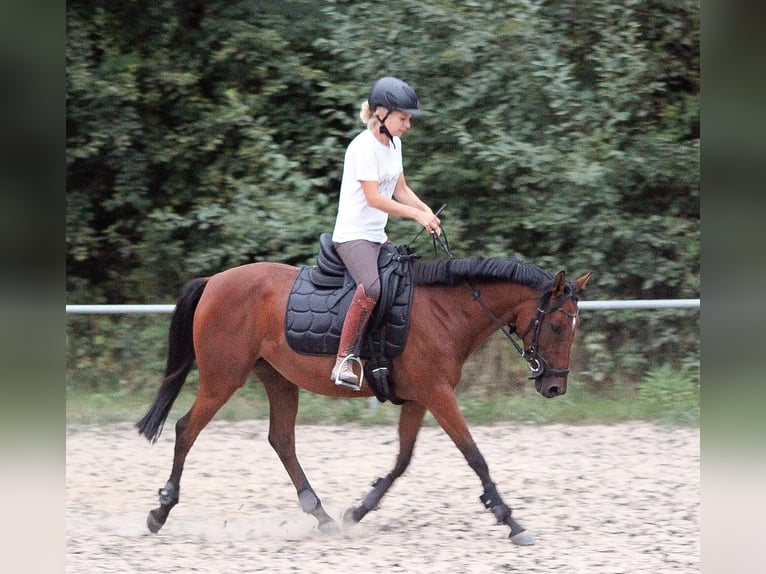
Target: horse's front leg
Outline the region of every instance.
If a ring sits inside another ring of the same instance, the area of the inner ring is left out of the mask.
[[[344,515],[344,523],[348,524],[357,523],[370,511],[376,509],[380,501],[398,477],[402,475],[410,463],[413,453],[415,444],[426,410],[421,404],[410,401],[403,404],[400,413],[398,433],[399,433],[399,451],[394,468],[386,477],[378,478],[373,484],[373,488],[365,497],[359,506],[347,510]]]
[[[488,466],[483,456],[480,452],[471,435],[465,420],[459,408],[454,392],[451,387],[446,386],[434,389],[429,394],[427,407],[440,425],[450,437],[464,456],[470,466],[476,473],[480,479],[483,487],[483,494],[479,497],[485,507],[491,510],[499,524],[507,524],[510,528],[509,538],[517,545],[534,545],[534,536],[523,528],[512,516],[512,510],[501,498],[494,483],[491,479]]]
[[[256,373],[266,389],[270,407],[270,421],[268,441],[277,454],[295,487],[302,510],[316,518],[321,532],[339,532],[337,524],[325,511],[320,500],[311,486],[297,458],[295,446],[295,425],[299,402],[299,388],[291,383],[266,363],[261,362],[256,365]]]

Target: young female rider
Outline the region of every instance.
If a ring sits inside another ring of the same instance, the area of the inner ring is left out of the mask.
[[[377,263],[381,245],[388,241],[385,229],[389,215],[413,219],[431,233],[440,233],[440,221],[407,185],[403,171],[401,137],[410,127],[410,118],[421,114],[420,105],[416,94],[408,84],[394,77],[383,77],[374,84],[368,99],[361,104],[360,118],[368,127],[353,139],[346,150],[337,217],[332,238],[337,252],[358,285],[344,321],[336,363],[331,375],[336,384],[358,388],[359,379],[345,358],[353,354],[380,295],[379,277]]]

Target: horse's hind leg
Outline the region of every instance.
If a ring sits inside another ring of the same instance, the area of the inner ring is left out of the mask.
[[[311,486],[296,456],[295,443],[295,425],[299,402],[299,388],[291,383],[264,361],[260,361],[256,366],[255,372],[264,385],[270,404],[270,423],[268,440],[280,459],[296,489],[299,501],[304,512],[317,518],[319,529],[324,532],[338,532],[338,526],[323,508],[320,500]]]
[[[398,431],[399,435],[399,451],[394,468],[386,477],[378,478],[373,484],[373,488],[365,497],[359,506],[347,510],[344,515],[344,523],[358,523],[369,511],[374,510],[396,479],[402,475],[410,463],[414,450],[414,446],[426,411],[424,407],[418,403],[410,401],[403,404],[400,414]]]
[[[202,429],[208,424],[215,414],[237,389],[243,386],[247,378],[246,373],[238,378],[228,381],[215,379],[215,385],[210,385],[209,380],[200,368],[200,384],[198,394],[190,410],[181,418],[177,422],[175,427],[176,437],[173,463],[170,476],[164,487],[159,490],[160,506],[150,511],[147,520],[147,525],[150,531],[154,533],[158,532],[166,521],[170,511],[179,502],[180,481],[186,457],[188,453]]]

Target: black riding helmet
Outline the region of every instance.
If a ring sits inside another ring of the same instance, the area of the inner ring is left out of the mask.
[[[389,112],[397,110],[416,116],[422,113],[417,95],[413,89],[405,82],[395,77],[388,76],[380,79],[375,83],[368,98],[370,109],[374,112],[377,106],[385,107]]]
[[[381,106],[387,109],[388,113],[382,118],[376,115],[380,123],[379,131],[389,137],[392,147],[394,140],[384,123],[392,112],[397,110],[416,116],[422,114],[418,98],[413,89],[406,82],[394,77],[388,76],[380,79],[375,83],[368,98],[368,102],[371,111],[375,112],[377,106]]]

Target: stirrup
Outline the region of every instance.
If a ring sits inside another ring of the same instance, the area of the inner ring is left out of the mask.
[[[337,371],[338,375],[334,380],[334,383],[339,386],[343,386],[360,392],[364,379],[364,368],[360,358],[352,354],[345,356],[338,365]],[[340,373],[345,365],[349,361],[355,362],[359,365],[360,371],[359,379],[357,384],[344,381],[340,378]]]

